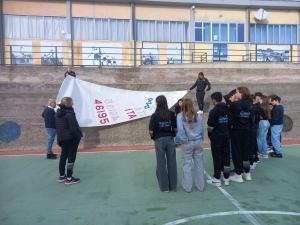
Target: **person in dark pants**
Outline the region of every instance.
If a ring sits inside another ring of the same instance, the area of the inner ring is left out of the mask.
[[[214,177],[206,182],[210,184],[216,186],[221,186],[221,172],[223,172],[224,181],[224,185],[229,185],[230,165],[230,142],[229,135],[228,112],[229,110],[225,103],[222,103],[222,92],[214,92],[211,96],[212,101],[214,108],[210,111],[207,123],[208,128],[208,135],[210,139],[211,145],[211,151],[213,160],[214,168]]]
[[[250,98],[250,90],[246,87],[239,87],[236,91],[235,97],[236,101],[231,104],[229,110],[229,118],[230,122],[231,130],[232,157],[235,169],[235,174],[232,176],[230,176],[230,181],[242,183],[244,181],[242,175],[243,171],[244,178],[249,181],[252,180],[250,172],[250,158],[251,152],[249,147],[250,145],[250,134],[249,134],[252,123],[251,112],[252,101]]]
[[[152,114],[149,125],[149,133],[151,137],[155,142],[155,147],[157,164],[156,173],[157,178],[160,189],[162,192],[176,191],[177,187],[177,171],[176,154],[176,150],[174,141],[174,137],[176,133],[176,121],[174,113],[168,109],[167,99],[162,95],[156,98],[156,110],[154,114]]]
[[[205,78],[203,72],[199,72],[198,77],[198,78],[194,84],[189,90],[190,91],[197,87],[196,90],[196,96],[199,110],[203,112],[204,104],[205,88],[207,92],[208,91],[211,89],[211,85],[207,78]]]
[[[262,112],[260,105],[262,101],[263,94],[260,92],[256,92],[253,97],[253,102],[251,110],[252,121],[252,125],[250,131],[250,147],[252,150],[250,157],[250,167],[251,169],[255,169],[256,166],[259,161],[258,152],[258,144],[257,142],[258,130],[260,119]]]
[[[55,116],[55,120],[57,132],[57,139],[58,143],[62,150],[59,163],[59,171],[60,175],[58,181],[59,183],[65,182],[65,184],[70,185],[78,183],[80,179],[73,177],[73,169],[76,158],[77,151],[80,140],[82,137],[82,133],[78,123],[76,117],[73,107],[73,102],[72,98],[68,97],[63,97],[59,106],[60,106]],[[67,175],[65,172],[66,160],[67,162]]]
[[[46,106],[42,114],[42,116],[44,119],[45,126],[47,133],[48,138],[47,147],[47,159],[56,159],[57,157],[57,155],[53,153],[52,149],[53,143],[55,139],[56,134],[55,119],[55,113],[56,101],[53,99],[49,99],[48,104],[47,108]]]

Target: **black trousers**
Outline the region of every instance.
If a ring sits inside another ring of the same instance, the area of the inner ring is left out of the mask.
[[[257,131],[259,130],[255,129],[251,129],[250,132],[250,145],[249,147],[251,148],[250,157],[250,164],[253,165],[253,163],[258,161],[259,160],[258,156],[258,152],[257,137]]]
[[[73,139],[66,141],[62,141],[60,142],[62,151],[61,154],[59,164],[59,170],[60,176],[66,175],[65,174],[65,170],[66,162],[68,159],[67,168],[67,177],[72,177],[74,164],[76,159],[77,151],[80,140],[81,139]]]
[[[236,174],[240,175],[243,171],[247,173],[250,171],[250,157],[251,153],[250,142],[250,134],[249,130],[243,130],[233,129],[231,135],[232,153],[232,157],[235,169]]]
[[[223,172],[224,178],[227,179],[229,178],[230,170],[230,149],[229,136],[227,135],[221,135],[211,134],[209,136],[211,143],[211,151],[213,160],[214,168],[214,176],[216,179],[220,179],[221,173],[222,170]]]
[[[204,105],[204,100],[205,92],[203,91],[197,91],[196,94],[197,101],[199,110],[203,111]]]

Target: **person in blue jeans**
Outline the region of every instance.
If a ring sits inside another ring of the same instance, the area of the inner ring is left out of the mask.
[[[182,112],[177,115],[177,127],[178,131],[177,133],[177,137],[181,144],[182,155],[183,169],[182,187],[188,193],[192,191],[193,185],[193,170],[192,168],[194,164],[194,176],[195,186],[199,191],[203,191],[205,187],[204,173],[203,156],[204,158],[203,144],[204,136],[202,115],[201,113],[197,114],[191,99],[184,99],[182,107]]]
[[[268,149],[267,136],[270,125],[269,121],[271,117],[271,111],[269,103],[267,97],[263,97],[262,99],[262,103],[260,105],[261,112],[260,117],[258,132],[257,139],[258,149],[261,157],[264,158],[268,158]]]
[[[48,138],[47,143],[47,159],[56,159],[57,157],[57,155],[53,153],[52,149],[53,143],[55,139],[56,135],[55,118],[55,113],[56,101],[53,99],[49,99],[48,104],[47,108],[46,106],[42,114],[42,116],[44,119],[45,126],[47,133]]]
[[[281,98],[279,96],[275,95],[271,95],[269,98],[270,104],[272,105],[271,118],[270,122],[271,128],[271,141],[275,152],[271,152],[269,156],[274,157],[282,158],[282,154],[281,143],[280,139],[283,126],[283,122],[284,108],[280,103]]]

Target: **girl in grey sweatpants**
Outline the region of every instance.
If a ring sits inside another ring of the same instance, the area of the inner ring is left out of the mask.
[[[195,181],[195,186],[199,191],[203,191],[205,186],[204,172],[203,157],[204,156],[203,149],[203,140],[204,136],[202,120],[202,114],[197,114],[194,109],[192,101],[189,99],[185,99],[182,106],[183,110],[177,117],[177,128],[178,130],[177,135],[177,139],[180,140],[182,153],[183,172],[182,185],[183,189],[187,192],[192,192],[193,183],[192,168],[194,163],[195,175],[194,179]]]

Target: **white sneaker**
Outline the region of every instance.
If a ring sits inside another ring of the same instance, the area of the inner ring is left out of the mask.
[[[238,182],[239,183],[243,183],[244,181],[242,177],[242,175],[235,174],[229,177],[230,182],[231,181]]]
[[[265,154],[260,154],[260,157],[265,159],[269,158],[268,154],[264,155]]]
[[[203,111],[200,110],[196,113],[200,114],[203,114]]]
[[[251,181],[252,179],[250,172],[248,173],[244,173],[243,176],[246,181]]]
[[[252,163],[254,164],[250,165],[250,169],[253,170],[256,168],[257,164],[258,163]]]
[[[223,179],[224,183],[225,186],[229,186],[230,185],[230,181],[228,177],[228,179],[223,178],[225,179]]]
[[[221,186],[221,182],[220,179],[217,179],[213,177],[212,179],[207,180],[207,183],[214,186],[219,187]]]

